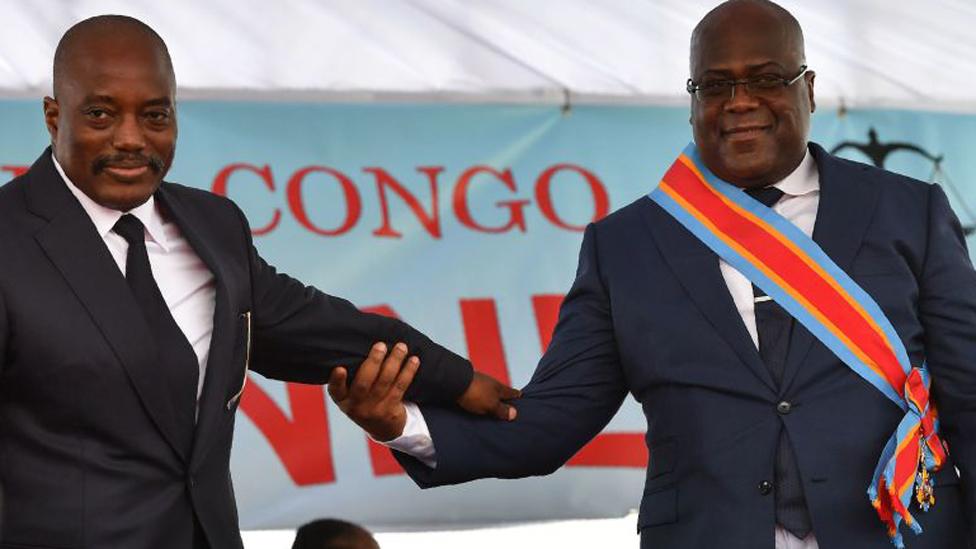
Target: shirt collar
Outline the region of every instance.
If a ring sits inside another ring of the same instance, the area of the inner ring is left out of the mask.
[[[56,157],[52,156],[55,167],[68,189],[79,202],[92,221],[100,237],[105,238],[112,230],[114,226],[124,214],[132,214],[142,222],[151,240],[158,244],[166,252],[170,251],[170,245],[163,228],[163,218],[152,195],[146,202],[127,212],[123,212],[102,206],[94,201],[74,184],[67,176]]]
[[[773,186],[784,192],[785,195],[794,196],[801,196],[820,190],[818,169],[810,151],[807,148],[804,158],[795,170]]]

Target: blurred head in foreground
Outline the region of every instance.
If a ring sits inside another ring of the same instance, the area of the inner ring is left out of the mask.
[[[299,528],[292,549],[379,549],[379,546],[369,531],[355,524],[337,519],[321,519],[306,524]]]

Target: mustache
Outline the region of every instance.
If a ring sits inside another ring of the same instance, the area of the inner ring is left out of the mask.
[[[161,173],[165,167],[165,162],[161,157],[154,155],[146,155],[138,153],[123,153],[119,154],[98,156],[92,163],[92,171],[95,176],[100,173],[110,166],[117,166],[134,167],[146,165],[155,173]]]

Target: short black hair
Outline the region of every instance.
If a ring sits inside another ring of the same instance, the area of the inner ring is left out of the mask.
[[[292,549],[328,549],[332,547],[350,547],[349,542],[359,539],[372,539],[370,532],[360,526],[353,523],[337,519],[320,519],[303,525],[298,529]]]
[[[135,18],[129,16],[108,14],[95,16],[81,21],[72,26],[64,33],[59,41],[55,51],[53,65],[53,89],[56,96],[59,85],[65,72],[68,60],[74,50],[84,38],[93,34],[116,32],[120,30],[131,31],[141,34],[150,40],[158,50],[171,75],[173,74],[173,64],[167,46],[161,37],[147,24]]]

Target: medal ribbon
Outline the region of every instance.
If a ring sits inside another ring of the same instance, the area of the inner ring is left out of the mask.
[[[692,142],[672,165],[656,189],[647,195],[707,246],[770,296],[856,373],[906,413],[886,443],[867,493],[896,548],[905,547],[898,527],[903,521],[918,535],[923,529],[908,510],[913,494],[925,512],[935,502],[931,474],[941,469],[947,454],[938,433],[937,413],[929,398],[930,376],[924,363],[913,368],[901,340],[875,300],[828,257],[818,244],[792,223],[732,185],[717,178],[705,166]]]

